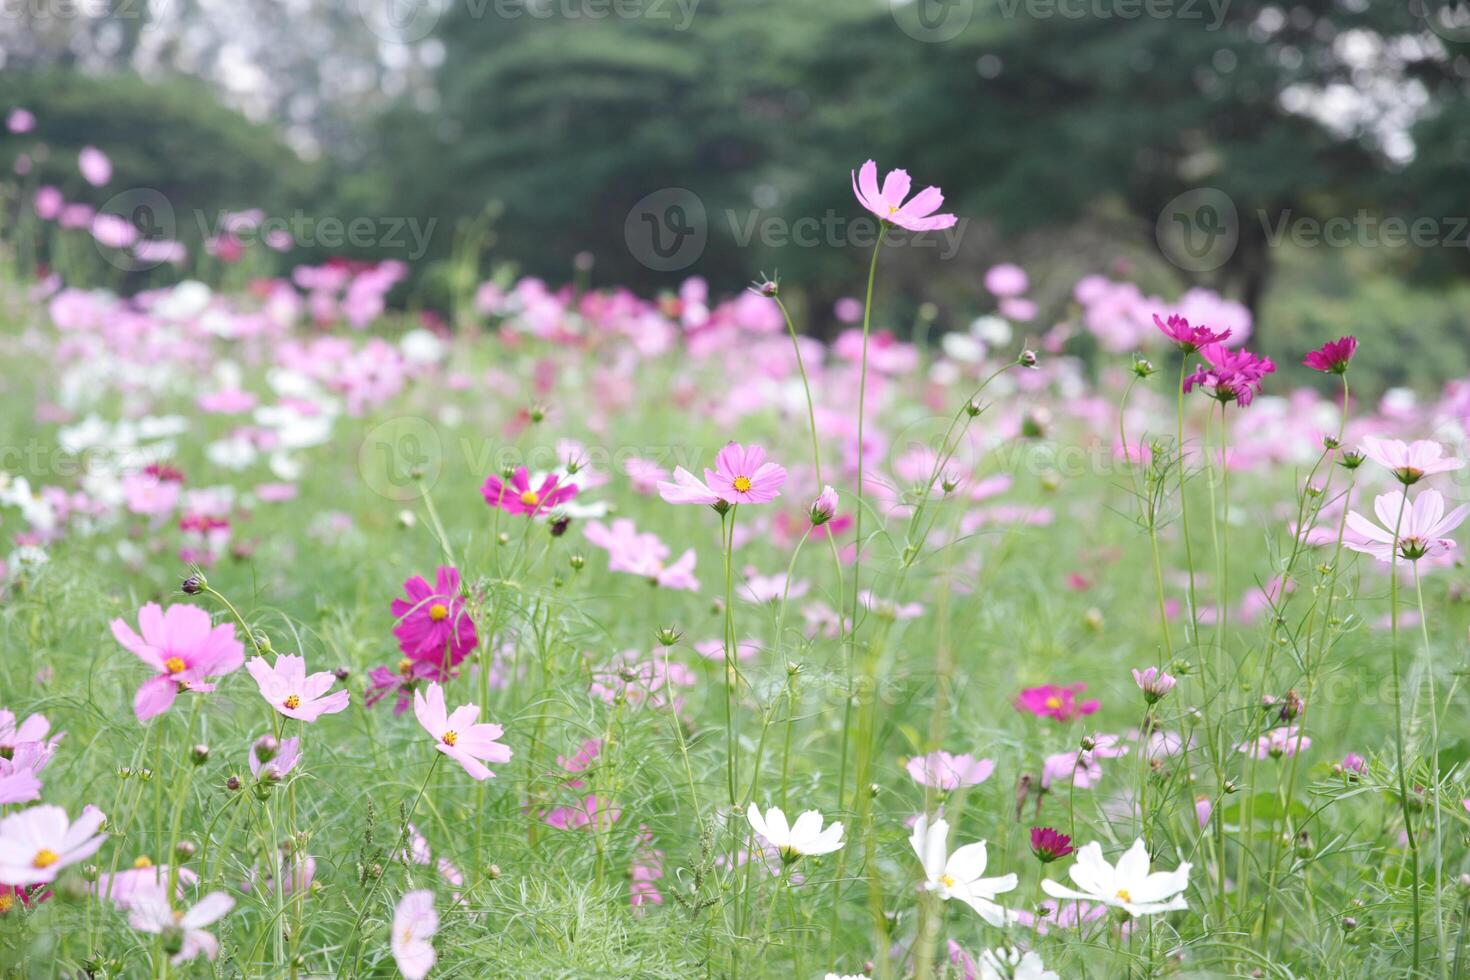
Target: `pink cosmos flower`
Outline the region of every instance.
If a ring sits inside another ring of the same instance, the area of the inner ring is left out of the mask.
[[[595,520],[588,523],[584,531],[587,541],[609,552],[609,570],[642,576],[653,584],[672,589],[697,591],[700,585],[694,573],[697,556],[694,549],[687,549],[676,562],[667,564],[670,550],[654,533],[638,532],[631,519],[617,518],[609,526]]]
[[[1312,740],[1304,735],[1299,735],[1296,726],[1275,729],[1251,742],[1243,743],[1238,746],[1239,751],[1258,759],[1290,757],[1311,747]]]
[[[1102,769],[1094,752],[1084,751],[1068,751],[1054,754],[1044,758],[1041,779],[1042,790],[1050,789],[1053,784],[1070,781],[1077,789],[1088,789],[1097,783],[1102,777]]]
[[[557,474],[547,474],[536,489],[531,488],[527,467],[519,467],[513,473],[508,484],[495,474],[488,476],[482,488],[482,496],[491,507],[500,508],[511,514],[535,515],[544,511],[548,511],[576,496],[578,492],[577,484],[570,483],[560,484]]]
[[[1033,854],[1045,864],[1072,854],[1075,849],[1069,836],[1052,828],[1044,827],[1033,827],[1030,831],[1030,841]]]
[[[46,737],[50,730],[50,723],[46,716],[38,713],[29,716],[17,725],[17,718],[9,709],[0,709],[0,757],[13,757],[19,747],[28,743],[41,743],[46,747],[48,758],[50,751],[63,736],[58,735],[47,741]]]
[[[1100,702],[1095,699],[1078,703],[1076,696],[1086,690],[1087,684],[1079,683],[1065,687],[1048,685],[1025,689],[1016,697],[1015,706],[1018,711],[1028,712],[1040,717],[1050,717],[1062,722],[1094,713],[1100,708]]]
[[[764,448],[754,445],[747,448],[733,442],[726,445],[717,455],[715,470],[705,469],[705,480],[710,490],[727,503],[732,504],[769,502],[779,496],[779,492],[786,479],[786,470],[778,464],[766,461]]]
[[[862,205],[881,220],[915,232],[945,229],[955,225],[958,219],[952,214],[934,214],[945,200],[939,188],[931,185],[905,202],[911,188],[911,177],[902,169],[891,170],[886,176],[881,190],[877,181],[877,167],[875,161],[868,159],[852,177],[852,184],[855,195]]]
[[[1370,555],[1383,562],[1393,562],[1396,544],[1399,558],[1409,561],[1442,556],[1452,551],[1457,543],[1445,536],[1458,527],[1470,512],[1470,505],[1462,505],[1445,514],[1443,496],[1434,489],[1424,489],[1412,503],[1406,503],[1404,491],[1395,491],[1375,497],[1374,510],[1383,528],[1354,511],[1347,514],[1347,526],[1356,537],[1344,539],[1344,544],[1353,550]]]
[[[169,709],[179,692],[190,690],[201,692],[213,691],[214,687],[206,678],[226,675],[238,669],[244,662],[244,647],[236,638],[234,624],[214,626],[208,613],[194,606],[174,604],[165,611],[155,603],[147,603],[137,613],[141,637],[121,617],[110,624],[116,640],[156,672],[155,676],[140,686],[134,700],[135,715],[141,723]]]
[[[99,849],[107,835],[96,833],[105,821],[104,813],[89,804],[75,822],[70,821],[62,807],[51,805],[39,805],[13,814],[0,821],[0,884],[19,886],[52,882],[64,867],[83,861]]]
[[[426,697],[421,691],[414,691],[414,710],[419,723],[435,740],[435,749],[457,761],[474,779],[483,780],[495,776],[480,760],[498,763],[508,762],[513,754],[510,748],[496,741],[504,732],[499,724],[476,723],[480,708],[476,705],[463,705],[447,716],[442,687],[430,683]]]
[[[673,481],[659,481],[656,485],[661,498],[666,502],[673,504],[724,505],[721,496],[683,467],[676,467],[673,474]]]
[[[186,910],[174,910],[165,889],[160,888],[140,893],[133,900],[128,921],[132,927],[146,933],[159,934],[175,929],[182,931],[182,945],[169,961],[176,965],[189,961],[201,954],[213,962],[220,948],[214,935],[203,929],[228,913],[234,907],[234,899],[224,892],[216,891],[205,896],[191,908]]]
[[[1248,406],[1259,391],[1265,376],[1275,371],[1275,366],[1269,357],[1262,357],[1245,350],[1231,351],[1219,343],[1209,343],[1200,348],[1200,352],[1208,364],[1199,366],[1197,370],[1185,379],[1183,389],[1187,393],[1197,385],[1208,388],[1212,397],[1223,403],[1236,402],[1243,407]]]
[[[1196,797],[1195,806],[1195,814],[1198,825],[1202,829],[1208,824],[1213,812],[1213,804],[1210,798],[1205,795],[1200,795]]]
[[[326,695],[336,679],[332,672],[325,671],[307,675],[304,658],[294,655],[284,654],[277,657],[274,667],[268,665],[262,656],[253,657],[247,664],[247,669],[258,684],[262,696],[282,715],[305,722],[313,722],[323,715],[340,712],[348,706],[350,694],[345,690]]]
[[[109,900],[123,910],[129,909],[140,897],[154,891],[163,891],[171,874],[170,868],[165,865],[154,866],[147,858],[140,858],[136,866],[110,874],[103,871],[89,890],[96,896]],[[198,879],[198,874],[187,868],[178,868],[177,874],[176,898],[181,900]]]
[[[391,610],[397,623],[393,630],[406,657],[439,665],[454,666],[461,662],[478,641],[475,625],[461,596],[461,579],[457,569],[441,565],[436,572],[436,583],[432,586],[420,575],[405,580],[403,588],[409,599],[393,599]]]
[[[1156,702],[1164,697],[1172,690],[1176,683],[1176,679],[1172,676],[1161,671],[1156,667],[1151,666],[1143,670],[1133,669],[1131,672],[1136,684],[1143,693],[1146,701],[1151,704]]]
[[[13,134],[23,134],[31,131],[35,127],[36,121],[34,114],[24,108],[17,107],[12,109],[8,114],[6,124],[8,130]]]
[[[1006,298],[1019,296],[1025,292],[1030,284],[1024,269],[1012,263],[1003,263],[992,267],[986,273],[984,279],[985,288],[994,296]]]
[[[1326,373],[1339,374],[1345,373],[1357,347],[1357,339],[1350,335],[1326,343],[1321,347],[1307,354],[1302,363],[1311,369]]]
[[[958,788],[976,785],[988,779],[994,770],[995,764],[991,759],[976,759],[969,754],[953,755],[942,750],[936,750],[924,756],[909,759],[905,768],[908,773],[917,783],[946,792],[951,792]]]
[[[102,186],[109,182],[112,176],[112,165],[108,157],[100,150],[90,145],[82,148],[79,154],[78,161],[79,170],[84,179],[93,186],[98,187]]]
[[[1443,456],[1444,450],[1439,443],[1429,440],[1418,440],[1408,444],[1399,440],[1365,436],[1362,441],[1362,449],[1365,456],[1389,470],[1405,485],[1411,485],[1426,476],[1457,470],[1464,466],[1465,461]]]
[[[664,902],[655,882],[664,877],[663,852],[653,846],[653,835],[642,825],[637,838],[638,844],[631,862],[629,872],[630,885],[629,890],[630,903],[635,909],[647,905],[659,905]]]
[[[1158,314],[1153,314],[1153,320],[1158,329],[1186,355],[1199,351],[1207,345],[1222,343],[1231,336],[1231,330],[1214,331],[1205,326],[1191,326],[1187,319],[1178,315],[1170,315],[1167,321],[1160,318]]]
[[[33,801],[40,798],[42,786],[38,773],[44,768],[50,757],[50,749],[44,742],[26,742],[17,747],[10,756],[0,756],[0,806]]]
[[[1365,772],[1367,767],[1367,762],[1365,758],[1357,753],[1349,752],[1342,760],[1341,765],[1344,770],[1360,774]]]
[[[813,502],[809,509],[809,517],[813,526],[819,526],[827,523],[835,517],[838,505],[838,496],[835,490],[829,485],[824,485],[823,490]]]
[[[400,900],[396,908],[390,943],[391,949],[400,973],[408,980],[422,980],[434,965],[437,956],[430,941],[438,931],[439,919],[434,907],[434,896],[430,890],[417,890],[406,893]]]
[[[253,777],[274,782],[282,781],[299,763],[302,756],[299,737],[289,737],[280,740],[275,752],[262,759],[259,752],[253,749],[248,754],[248,763]]]

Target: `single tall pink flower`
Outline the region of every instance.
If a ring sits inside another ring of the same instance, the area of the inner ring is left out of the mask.
[[[1185,317],[1177,315],[1169,315],[1167,322],[1154,313],[1153,318],[1156,327],[1185,354],[1195,353],[1207,345],[1221,343],[1230,337],[1231,330],[1214,331],[1204,325],[1192,326]]]
[[[327,671],[307,675],[304,658],[295,655],[281,654],[272,668],[261,656],[253,657],[247,664],[247,669],[258,684],[262,696],[282,715],[305,722],[315,722],[321,715],[340,712],[348,706],[350,695],[346,690],[325,694],[335,682],[335,674]]]
[[[116,640],[157,673],[138,688],[134,701],[135,714],[140,723],[166,711],[180,692],[190,690],[200,692],[212,691],[214,686],[207,678],[227,675],[240,667],[244,660],[244,647],[236,638],[233,623],[214,626],[208,613],[194,606],[174,604],[165,611],[155,603],[148,603],[139,610],[138,619],[141,637],[121,617],[110,624]]]
[[[392,612],[397,622],[393,630],[406,657],[439,665],[453,666],[461,662],[478,641],[475,625],[461,595],[461,579],[457,569],[441,565],[436,572],[436,583],[432,586],[422,576],[414,576],[404,582],[404,590],[409,599],[395,599],[392,603]]]
[[[422,980],[434,965],[436,954],[431,942],[438,929],[439,919],[434,907],[434,897],[431,891],[425,889],[408,892],[400,900],[396,908],[390,943],[391,950],[400,973],[408,980]]]
[[[915,232],[945,229],[956,225],[957,219],[953,214],[934,214],[945,200],[939,187],[929,186],[905,202],[911,188],[911,178],[905,170],[897,169],[888,172],[880,189],[877,180],[877,166],[874,160],[867,160],[852,177],[853,190],[860,203],[881,220]]]
[[[1457,544],[1446,536],[1460,525],[1470,513],[1470,505],[1460,505],[1446,515],[1443,496],[1434,489],[1424,489],[1412,503],[1405,501],[1405,493],[1397,490],[1375,497],[1374,511],[1383,526],[1379,526],[1356,512],[1349,512],[1346,518],[1347,527],[1356,537],[1345,538],[1343,543],[1352,550],[1371,555],[1382,562],[1393,562],[1396,543],[1399,557],[1408,561],[1448,554]]]
[[[430,683],[426,697],[421,691],[414,691],[414,711],[421,725],[435,740],[435,749],[457,761],[474,779],[483,780],[495,776],[480,760],[498,763],[508,762],[513,754],[509,747],[496,741],[503,733],[502,725],[476,722],[480,708],[470,704],[462,705],[451,714],[447,714],[442,687]]]
[[[75,822],[70,821],[62,807],[51,805],[40,805],[13,814],[0,821],[0,884],[19,886],[52,882],[64,867],[84,860],[97,852],[107,835],[97,833],[106,818],[101,811],[89,804]]]
[[[1419,440],[1409,443],[1394,439],[1385,439],[1373,436],[1365,436],[1362,441],[1362,449],[1365,456],[1392,472],[1403,485],[1412,485],[1427,476],[1461,469],[1465,461],[1444,456],[1444,449],[1439,443],[1431,440]]]
[[[747,448],[733,442],[726,445],[716,457],[716,469],[705,469],[705,481],[711,490],[727,503],[732,504],[769,502],[779,496],[779,492],[786,479],[786,470],[778,464],[766,461],[764,448],[754,445]]]
[[[919,784],[947,792],[981,783],[988,779],[994,770],[995,764],[991,759],[976,759],[968,754],[954,755],[942,750],[936,750],[924,756],[909,758],[905,768],[909,775]]]
[[[1087,684],[1079,683],[1065,687],[1054,685],[1046,685],[1022,690],[1015,700],[1017,710],[1031,713],[1039,717],[1050,717],[1063,722],[1094,713],[1101,707],[1097,700],[1078,702],[1076,696],[1086,690]]]
[[[519,467],[513,473],[508,483],[495,474],[488,476],[482,488],[482,496],[491,507],[500,508],[511,514],[535,515],[552,509],[576,496],[578,492],[577,484],[561,483],[557,474],[547,474],[537,488],[532,488],[527,467]]]
[[[1319,348],[1310,352],[1304,357],[1303,364],[1311,369],[1326,373],[1341,374],[1345,373],[1352,358],[1356,351],[1358,342],[1354,336],[1349,335],[1326,343]]]

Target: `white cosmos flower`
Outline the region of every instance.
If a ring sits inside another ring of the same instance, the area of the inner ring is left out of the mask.
[[[1076,862],[1068,872],[1077,889],[1068,888],[1052,880],[1042,880],[1042,889],[1053,898],[1090,900],[1123,909],[1135,917],[1188,908],[1188,903],[1182,893],[1187,889],[1190,863],[1182,863],[1174,871],[1149,873],[1150,859],[1145,842],[1140,838],[1119,858],[1116,866],[1108,864],[1097,841],[1087,844],[1077,852]]]
[[[941,818],[929,824],[926,815],[920,815],[915,822],[910,842],[923,867],[927,888],[937,893],[942,900],[958,899],[971,907],[989,923],[998,927],[1015,920],[1015,914],[1004,909],[993,901],[996,895],[1017,888],[1018,878],[1014,873],[992,878],[983,877],[988,861],[985,841],[981,841],[961,846],[947,856],[948,822]]]
[[[752,829],[770,845],[778,849],[785,861],[793,861],[803,856],[823,855],[842,848],[843,824],[835,821],[823,831],[821,813],[815,810],[808,810],[799,815],[794,824],[789,824],[782,809],[770,807],[763,816],[752,800],[746,814]]]
[[[1055,971],[1046,970],[1040,957],[1033,951],[1022,952],[1013,948],[1002,947],[983,951],[978,962],[978,980],[1061,980]]]

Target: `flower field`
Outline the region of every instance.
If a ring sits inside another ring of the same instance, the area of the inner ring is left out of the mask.
[[[1251,314],[1207,290],[1154,298],[1115,274],[1078,280],[1064,317],[1040,326],[1025,270],[1008,264],[981,271],[992,307],[961,312],[974,324],[922,344],[874,314],[885,286],[883,241],[837,311],[847,327],[824,343],[788,315],[785,283],[684,283],[666,296],[502,277],[480,283],[461,325],[387,308],[402,266],[338,261],[213,286],[160,276],[130,295],[83,280],[78,253],[138,250],[129,232],[54,193],[20,205],[72,261],[0,284],[0,691],[0,956],[15,975],[272,977],[785,977],[1462,976],[1469,882],[1464,573],[1459,559],[1470,384],[1363,399],[1352,387],[1357,340],[1332,334],[1288,364],[1251,354]],[[853,174],[853,208],[914,233],[948,227],[940,192],[867,163]]]

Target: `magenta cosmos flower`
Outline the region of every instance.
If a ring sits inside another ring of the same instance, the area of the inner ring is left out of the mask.
[[[24,810],[0,820],[0,884],[18,886],[53,882],[62,868],[86,859],[96,852],[105,840],[106,835],[97,833],[106,818],[101,811],[89,804],[75,822],[69,820],[64,809],[53,805],[41,805]]]
[[[1069,836],[1052,828],[1042,827],[1033,827],[1030,831],[1031,848],[1035,856],[1045,864],[1072,854],[1075,849]]]
[[[1448,554],[1457,546],[1447,535],[1461,524],[1470,512],[1470,505],[1462,505],[1446,514],[1443,496],[1437,490],[1425,489],[1412,503],[1406,502],[1404,491],[1395,491],[1375,497],[1374,512],[1383,526],[1379,526],[1356,512],[1349,512],[1346,517],[1347,528],[1356,535],[1356,539],[1345,539],[1343,543],[1352,550],[1371,555],[1381,562],[1394,561],[1395,544],[1400,558],[1411,561]]]
[[[881,220],[915,232],[945,229],[957,224],[957,217],[952,214],[934,214],[945,200],[939,188],[932,186],[926,188],[905,203],[911,188],[911,178],[905,170],[895,169],[888,173],[880,189],[877,180],[877,166],[873,160],[867,160],[852,177],[853,190],[860,203]]]
[[[398,638],[401,651],[410,659],[442,664],[447,660],[450,667],[457,664],[477,645],[476,627],[461,597],[461,578],[457,570],[448,566],[439,566],[436,572],[436,583],[432,585],[420,575],[405,580],[403,588],[409,599],[395,599],[392,603],[392,612],[397,622],[392,633]]]
[[[513,472],[508,484],[493,473],[487,478],[482,488],[482,495],[491,507],[500,508],[511,514],[535,515],[553,508],[575,497],[578,492],[578,485],[570,483],[562,484],[556,474],[547,474],[537,488],[532,489],[528,472],[525,467],[519,467]]]
[[[1269,357],[1263,357],[1244,350],[1232,351],[1217,343],[1209,343],[1199,349],[1208,365],[1201,365],[1184,382],[1184,391],[1189,392],[1197,385],[1207,388],[1212,397],[1223,403],[1236,402],[1243,407],[1249,405],[1260,389],[1265,376],[1275,371],[1275,366]]]
[[[1100,708],[1100,702],[1093,700],[1078,702],[1075,697],[1086,690],[1087,684],[1079,683],[1065,687],[1054,685],[1047,685],[1024,689],[1015,700],[1017,710],[1031,713],[1039,717],[1050,717],[1062,722],[1094,713]]]
[[[390,944],[395,961],[402,976],[409,980],[422,980],[434,965],[436,954],[430,941],[437,932],[439,921],[434,905],[433,892],[425,889],[408,892],[400,900],[396,908]]]
[[[1349,363],[1357,350],[1357,339],[1350,335],[1325,343],[1322,347],[1310,352],[1304,357],[1303,364],[1311,369],[1326,373],[1341,374],[1346,373]]]
[[[705,469],[705,481],[711,491],[729,504],[764,503],[775,499],[786,479],[786,470],[778,464],[767,462],[764,449],[756,444],[746,448],[732,441],[717,454],[715,470]]]
[[[968,754],[954,755],[939,749],[926,755],[909,759],[906,765],[907,772],[918,784],[947,792],[985,782],[993,772],[995,763],[988,759],[976,759]]]
[[[1221,343],[1230,337],[1232,330],[1214,331],[1205,326],[1191,326],[1187,318],[1177,315],[1170,315],[1166,322],[1155,313],[1152,318],[1159,330],[1185,354],[1195,353],[1207,345]]]
[[[501,725],[476,722],[480,708],[475,705],[462,705],[451,714],[447,714],[442,688],[437,684],[429,684],[427,695],[419,691],[414,691],[414,711],[422,727],[435,738],[435,749],[454,759],[475,779],[482,780],[495,776],[480,760],[498,763],[508,762],[513,754],[510,748],[496,741],[504,733]]]
[[[167,710],[179,692],[189,690],[205,692],[215,687],[206,678],[226,675],[238,669],[244,662],[244,647],[236,638],[233,624],[213,625],[209,614],[194,606],[174,605],[163,611],[156,603],[147,603],[137,613],[141,637],[120,617],[111,623],[112,633],[119,643],[156,671],[156,675],[140,686],[134,700],[135,716],[143,722]]]
[[[262,696],[282,715],[305,722],[315,722],[321,715],[340,712],[348,706],[350,694],[345,690],[327,694],[337,678],[332,672],[323,672],[307,675],[304,658],[294,655],[284,654],[278,656],[273,668],[261,657],[254,657],[247,664],[247,669],[258,685]]]
[[[1364,455],[1392,472],[1403,485],[1411,485],[1428,476],[1460,469],[1465,465],[1462,460],[1444,456],[1443,446],[1431,440],[1419,440],[1409,443],[1394,439],[1385,439],[1373,436],[1365,436],[1361,442]]]

